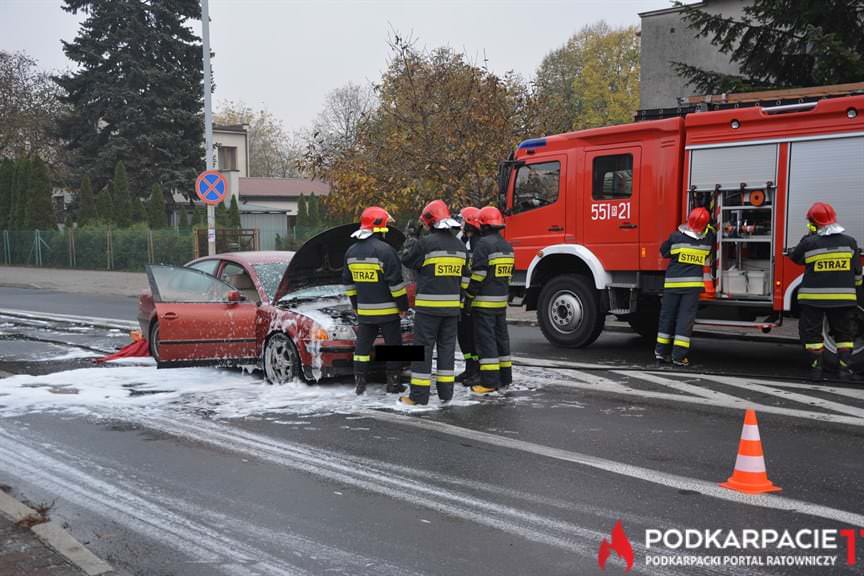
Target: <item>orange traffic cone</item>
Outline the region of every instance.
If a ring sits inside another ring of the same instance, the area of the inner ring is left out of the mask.
[[[716,297],[716,290],[713,277],[712,270],[710,265],[704,265],[703,270],[704,292],[700,295],[700,299],[704,300],[715,299]]]
[[[745,493],[754,494],[781,491],[781,488],[775,485],[768,479],[756,415],[752,408],[746,411],[735,467],[732,476],[724,483],[719,485],[725,488]]]

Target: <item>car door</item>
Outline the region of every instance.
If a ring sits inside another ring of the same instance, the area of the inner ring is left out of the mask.
[[[513,182],[508,207],[507,225],[505,234],[513,246],[516,261],[514,266],[518,270],[526,270],[539,250],[547,246],[563,242],[565,235],[565,211],[564,206],[566,194],[561,194],[566,170],[566,155],[556,155],[530,160],[518,166]]]
[[[237,290],[213,276],[192,268],[168,266],[148,266],[147,271],[156,309],[158,328],[154,333],[156,337],[155,350],[159,367],[172,367],[251,362],[257,361],[256,350],[256,321],[258,306],[253,302],[244,301]]]
[[[584,189],[591,192],[589,209],[584,212],[584,242],[598,257],[607,270],[639,270],[639,202],[641,149],[637,146],[586,150],[584,178]]]

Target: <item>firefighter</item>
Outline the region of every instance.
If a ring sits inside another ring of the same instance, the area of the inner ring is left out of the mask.
[[[682,224],[660,247],[661,257],[671,259],[665,275],[655,354],[657,362],[672,362],[675,366],[684,367],[689,366],[688,354],[690,349],[690,338],[698,306],[700,293],[704,290],[703,270],[714,243],[714,235],[709,226],[710,214],[705,208],[700,207],[691,210],[686,224]]]
[[[387,211],[379,207],[368,207],[361,213],[360,228],[350,235],[359,240],[346,250],[346,263],[343,269],[342,281],[358,320],[358,326],[354,355],[355,393],[360,396],[366,391],[367,377],[373,344],[380,331],[387,345],[402,345],[400,317],[405,315],[408,308],[406,284],[403,280],[402,269],[396,250],[382,239],[394,221]],[[387,393],[400,393],[405,388],[400,382],[400,367],[398,363],[387,362]]]
[[[435,200],[426,205],[420,216],[420,222],[429,231],[427,235],[407,241],[402,253],[402,262],[410,269],[415,270],[416,291],[414,306],[414,344],[424,346],[424,361],[412,363],[410,394],[400,398],[400,402],[407,405],[428,405],[432,378],[433,351],[437,346],[437,366],[435,377],[437,393],[441,402],[448,402],[452,399],[455,376],[454,370],[458,320],[460,315],[460,287],[467,261],[466,246],[454,235],[460,224],[451,217],[450,210],[442,200]]]
[[[505,227],[502,213],[496,207],[488,206],[479,211],[480,236],[473,244],[469,284],[465,294],[465,308],[469,307],[474,326],[475,343],[479,359],[480,383],[469,388],[473,394],[488,395],[513,383],[508,332],[506,321],[509,281],[512,274],[514,259],[512,246],[499,233]]]
[[[851,359],[854,342],[853,326],[857,302],[856,289],[862,286],[862,267],[857,244],[854,238],[843,233],[845,229],[837,223],[835,211],[831,205],[823,202],[815,202],[806,214],[809,232],[791,252],[790,257],[795,263],[806,267],[798,292],[797,300],[800,307],[799,334],[807,354],[811,379],[818,380],[822,379],[823,323],[826,317],[830,332],[836,344],[840,379],[852,378]]]
[[[456,381],[468,387],[479,383],[479,366],[474,339],[474,328],[471,313],[471,308],[463,306],[458,325],[458,340],[465,364],[465,370],[460,374],[456,376]],[[462,223],[461,239],[465,244],[469,262],[471,257],[472,244],[480,234],[479,209],[475,207],[465,207],[460,212]],[[462,279],[462,290],[467,289],[471,279],[467,274],[469,269],[466,265],[466,274]]]

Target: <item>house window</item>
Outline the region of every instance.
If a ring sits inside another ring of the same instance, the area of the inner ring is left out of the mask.
[[[220,146],[218,149],[218,162],[219,170],[224,171],[237,171],[237,147],[227,146]]]

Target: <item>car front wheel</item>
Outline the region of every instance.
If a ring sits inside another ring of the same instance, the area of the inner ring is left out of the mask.
[[[546,338],[555,345],[572,348],[586,347],[595,341],[603,329],[605,317],[605,311],[602,307],[599,293],[588,279],[578,275],[564,274],[551,279],[541,290],[537,312],[541,330]]]
[[[293,342],[286,334],[279,332],[271,336],[266,343],[263,355],[263,363],[265,378],[270,384],[281,385],[288,383],[297,378],[300,372],[300,359]]]

